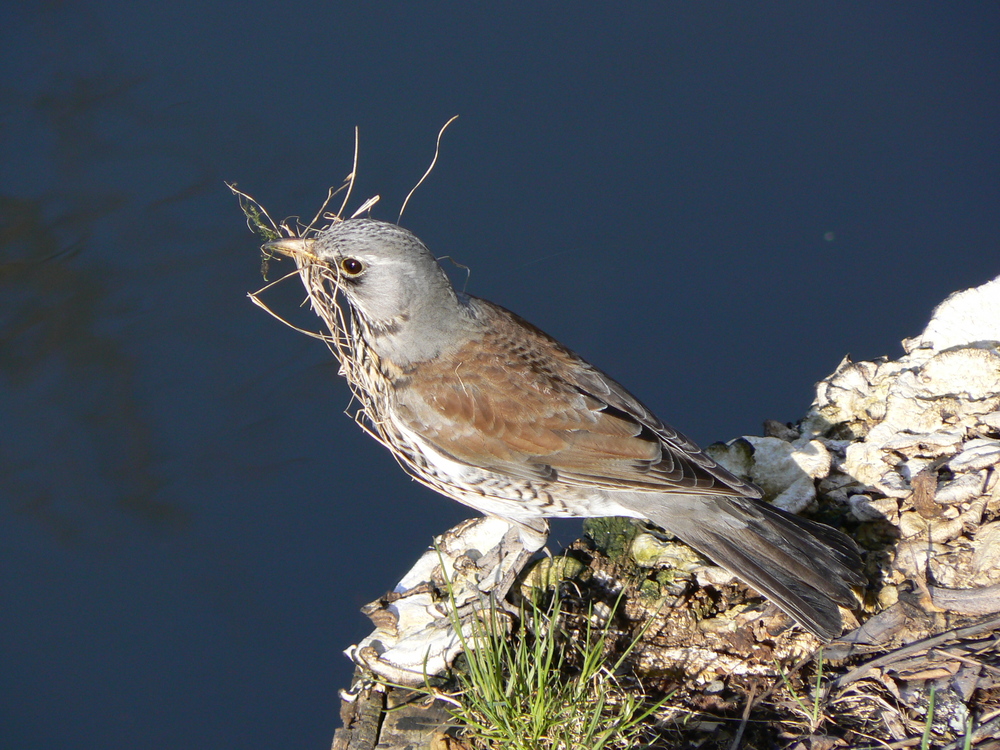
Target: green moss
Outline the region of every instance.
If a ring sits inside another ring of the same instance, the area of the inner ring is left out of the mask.
[[[613,560],[622,560],[626,555],[634,538],[640,532],[635,523],[630,519],[619,517],[606,517],[604,518],[588,518],[583,525],[583,532],[593,543],[596,548],[607,557]]]

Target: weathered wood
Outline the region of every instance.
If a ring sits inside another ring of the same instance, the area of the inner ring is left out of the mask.
[[[429,698],[420,692],[371,685],[364,688],[353,698],[342,700],[341,715],[343,726],[335,732],[332,750],[445,750],[462,747],[445,734],[452,728],[451,718],[443,703]],[[361,678],[360,672],[356,672],[355,681]]]

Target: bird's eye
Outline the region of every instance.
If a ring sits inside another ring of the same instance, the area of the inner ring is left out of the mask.
[[[346,275],[354,277],[362,273],[365,268],[364,264],[359,260],[355,258],[348,257],[342,259],[340,262],[340,267]]]

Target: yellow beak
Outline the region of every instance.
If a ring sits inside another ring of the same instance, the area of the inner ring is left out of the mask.
[[[294,258],[305,258],[311,260],[319,260],[312,249],[316,241],[315,239],[305,238],[296,238],[291,237],[267,242],[261,247],[269,252],[281,254]]]

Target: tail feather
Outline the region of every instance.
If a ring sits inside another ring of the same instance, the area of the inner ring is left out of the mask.
[[[852,588],[866,583],[861,571],[862,563],[857,546],[849,537],[827,526],[795,516],[772,506],[748,498],[684,496],[699,504],[686,513],[673,502],[665,503],[661,512],[647,516],[767,597],[798,623],[824,640],[830,640],[842,634],[842,622],[838,606],[853,607],[857,603]]]

